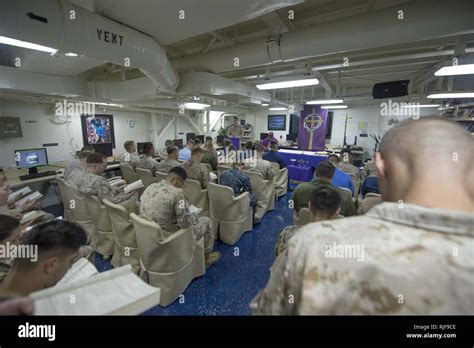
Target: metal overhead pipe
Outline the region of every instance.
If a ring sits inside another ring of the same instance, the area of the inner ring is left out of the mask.
[[[268,65],[278,61],[291,61],[344,52],[352,51],[386,46],[465,34],[474,33],[474,27],[472,23],[472,15],[473,9],[472,0],[443,1],[421,0],[368,13],[361,14],[335,21],[310,26],[306,28],[281,34],[278,38],[272,37],[265,41],[260,39],[246,42],[230,47],[175,59],[171,62],[176,71],[181,72],[196,69],[216,73],[220,73]],[[238,66],[234,66],[235,58],[239,61]],[[403,11],[401,19],[399,11]]]
[[[179,78],[168,61],[165,51],[153,38],[124,25],[75,5],[67,0],[33,1],[23,0],[3,0],[0,15],[0,35],[10,38],[48,47],[57,50],[56,55],[63,55],[71,53],[105,62],[109,62],[123,66],[135,67],[141,70],[154,84],[160,91],[174,92],[179,83]]]

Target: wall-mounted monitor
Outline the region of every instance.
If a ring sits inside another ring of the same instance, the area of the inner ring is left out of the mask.
[[[286,131],[286,115],[268,115],[268,130],[271,131]]]
[[[82,115],[81,118],[84,145],[107,144],[111,144],[112,148],[116,148],[115,147],[114,124],[112,115],[107,115],[98,114],[94,115]]]

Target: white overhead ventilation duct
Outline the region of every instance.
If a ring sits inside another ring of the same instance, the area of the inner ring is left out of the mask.
[[[126,26],[77,6],[65,0],[34,1],[22,0],[3,0],[1,4],[0,19],[0,36],[28,42],[53,48],[59,51],[55,54],[63,55],[71,53],[105,62],[109,62],[124,66],[136,67],[149,77],[160,91],[172,92],[178,87],[179,79],[169,62],[165,52],[153,38]]]
[[[256,106],[261,105],[262,102],[271,102],[271,95],[267,92],[261,91],[254,87],[245,85],[212,73],[202,72],[194,72],[180,75],[181,81],[177,93],[183,95],[205,95],[212,96],[219,99],[228,99],[242,104],[248,106]]]
[[[193,69],[220,73],[268,65],[281,62],[303,59],[344,52],[348,52],[352,51],[386,46],[465,34],[474,33],[473,16],[473,0],[441,1],[419,0],[376,11],[315,25],[281,34],[272,36],[264,40],[260,39],[241,43],[230,47],[184,57],[172,60],[172,65],[179,73]],[[239,57],[240,63],[239,67],[234,66],[234,57]],[[404,19],[399,19],[399,11],[403,11]]]

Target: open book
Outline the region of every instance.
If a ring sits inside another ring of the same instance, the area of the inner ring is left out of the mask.
[[[134,182],[129,184],[130,185],[125,186],[124,191],[125,193],[129,193],[133,191],[144,187],[144,185],[141,179]]]
[[[16,207],[22,206],[28,203],[36,202],[37,201],[43,197],[43,196],[40,192],[36,191],[35,192],[17,201],[15,204]]]
[[[136,315],[142,313],[148,309],[159,304],[160,298],[160,289],[151,286],[142,281],[133,271],[130,264],[122,267],[94,275],[79,282],[68,283],[35,292],[29,295],[35,302],[35,315]]]
[[[94,275],[98,274],[98,271],[94,265],[85,258],[80,258],[75,262],[63,277],[56,285],[56,287],[61,285],[68,284],[80,281]]]
[[[109,182],[109,183],[111,187],[122,185],[126,184],[126,181],[122,179],[118,179],[114,180]]]
[[[198,214],[204,209],[200,208],[199,208],[193,205],[190,205],[189,208],[188,208],[191,213],[196,214]]]
[[[217,178],[217,175],[212,172],[209,172],[210,176],[210,179],[213,180],[217,180],[218,176]]]
[[[13,203],[22,196],[23,196],[33,191],[30,189],[31,188],[27,186],[10,194],[8,198],[7,204],[9,205]]]
[[[39,210],[35,210],[27,213],[23,215],[22,219],[20,220],[20,224],[24,224],[33,220],[35,220],[45,215],[46,213],[43,211]]]

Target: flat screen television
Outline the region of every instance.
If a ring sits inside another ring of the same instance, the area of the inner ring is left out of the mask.
[[[271,131],[286,131],[286,115],[268,115],[268,130]]]

